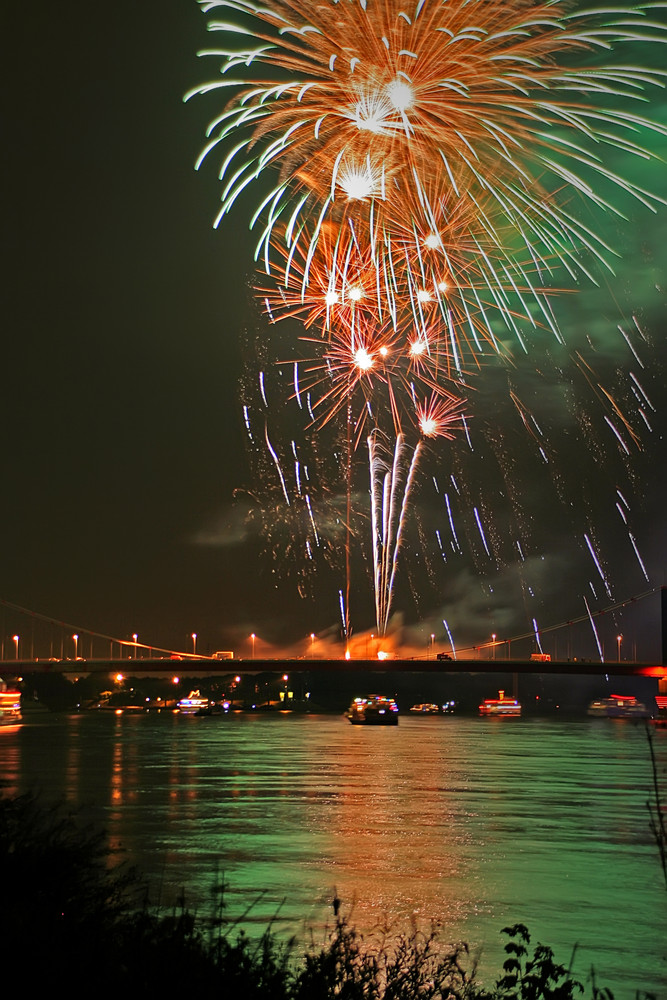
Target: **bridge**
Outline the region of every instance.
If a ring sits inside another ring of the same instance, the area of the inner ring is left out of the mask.
[[[637,676],[654,678],[667,683],[667,664],[650,662],[569,660],[477,659],[397,658],[381,660],[375,659],[289,659],[233,659],[221,660],[190,655],[184,658],[147,657],[135,659],[45,660],[0,660],[0,676],[7,678],[30,673],[107,674],[123,672],[131,675],[155,674],[191,674],[195,676],[270,673],[280,674],[337,672],[406,673],[450,674],[455,673],[484,673],[511,674]]]
[[[369,644],[366,640],[365,655],[359,655],[363,642],[353,657],[340,656],[320,655],[315,635],[305,642],[306,655],[275,658],[255,655],[255,635],[248,638],[249,656],[227,659],[197,653],[197,634],[191,633],[192,652],[163,649],[140,642],[137,633],[130,638],[112,637],[54,619],[0,599],[0,676],[8,680],[29,673],[104,674],[220,675],[268,673],[277,674],[340,672],[456,674],[463,673],[566,675],[575,676],[595,675],[656,678],[661,692],[667,693],[667,587],[660,587],[586,616],[540,630],[542,637],[550,633],[547,645],[556,655],[516,655],[516,647],[542,645],[538,631],[502,638],[493,635],[491,641],[437,657],[434,634],[425,655],[409,657],[391,656],[383,659],[368,656]],[[659,593],[659,606],[650,617],[656,619],[660,654],[649,660],[639,660],[631,655],[620,655],[633,650],[630,635],[645,628],[628,627],[626,639],[619,632],[614,613],[632,612],[644,598]],[[557,656],[558,639],[551,636],[560,629],[569,631],[581,624],[594,633],[599,656],[595,657]],[[604,638],[617,655],[609,659],[604,656]]]

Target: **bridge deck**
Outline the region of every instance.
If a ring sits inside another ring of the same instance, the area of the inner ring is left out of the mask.
[[[519,673],[524,674],[644,676],[667,679],[667,665],[653,662],[610,661],[603,663],[584,660],[565,660],[537,661],[513,659],[472,659],[442,660],[422,658],[381,660],[373,659],[244,659],[222,660],[185,655],[180,659],[164,658],[61,660],[0,660],[0,677],[13,677],[26,673],[103,673],[120,672],[137,674],[150,673],[163,674],[186,673],[205,674],[325,672],[432,673]]]

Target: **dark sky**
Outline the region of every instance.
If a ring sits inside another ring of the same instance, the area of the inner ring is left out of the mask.
[[[183,93],[215,72],[195,56],[207,44],[206,19],[193,0],[161,0],[160,5],[118,0],[111,4],[13,0],[1,13],[2,63],[3,225],[2,460],[0,597],[84,628],[181,649],[195,630],[204,649],[235,648],[240,655],[251,630],[277,647],[316,632],[336,636],[341,568],[323,563],[309,599],[298,596],[298,573],[281,571],[281,534],[273,532],[268,546],[244,524],[245,505],[233,502],[234,490],[253,491],[268,516],[279,490],[263,465],[264,485],[254,482],[245,444],[240,385],[255,385],[257,362],[248,345],[264,338],[264,322],[249,304],[254,245],[243,208],[215,233],[211,226],[219,200],[214,161],[198,174],[192,169],[217,97],[182,103]],[[442,618],[466,642],[529,631],[534,616],[543,627],[585,613],[584,595],[596,609],[664,583],[664,504],[665,216],[638,210],[626,224],[603,219],[601,228],[626,259],[608,285],[563,298],[556,307],[575,348],[589,351],[605,385],[627,397],[633,359],[616,327],[639,317],[643,384],[655,408],[642,447],[626,459],[608,439],[609,462],[592,454],[604,436],[604,408],[578,368],[573,376],[566,359],[541,345],[511,378],[493,366],[481,375],[473,409],[476,456],[460,441],[451,453],[434,451],[425,467],[396,603],[406,625],[405,640],[419,648],[433,631],[443,636]],[[445,564],[434,543],[435,532],[447,533],[441,484],[453,474],[466,484],[458,500],[463,552]],[[507,399],[512,378],[534,407],[553,451],[548,469]],[[611,499],[619,485],[629,492],[631,530],[647,567],[646,581]],[[373,629],[369,579],[363,566],[356,581],[356,632]],[[664,168],[653,165],[642,175],[645,185],[664,189]],[[583,537],[586,533],[603,563],[608,594]],[[488,529],[491,555],[483,551],[473,510]],[[527,538],[527,557],[519,565],[511,538]],[[277,418],[270,431],[287,446],[290,435]],[[321,505],[323,536],[330,512]]]

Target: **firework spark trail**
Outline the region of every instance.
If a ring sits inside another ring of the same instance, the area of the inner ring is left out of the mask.
[[[249,439],[252,443],[253,437],[250,423],[248,407],[245,403],[242,408],[243,410],[244,422]]]
[[[450,628],[446,620],[443,618],[442,622],[445,629],[447,633],[451,648],[452,652],[453,658],[456,659],[456,650],[452,634],[451,633]]]
[[[346,638],[349,638],[348,631],[348,619],[343,591],[339,589],[339,608],[342,626]]]
[[[604,419],[607,424],[612,431],[626,455],[629,455],[630,453],[629,449],[622,436],[618,429],[607,415],[605,413]]]
[[[634,372],[630,372],[630,378],[636,387],[641,396],[645,401],[649,408],[655,413],[655,408],[648,397],[643,388],[639,382]]]
[[[537,646],[541,655],[543,652],[539,632],[536,620],[534,617],[532,620],[534,634]]]
[[[604,573],[599,560],[589,536],[585,532],[584,538],[597,570],[605,588],[608,597],[612,600],[612,594],[606,577]]]
[[[268,434],[268,425],[265,429],[265,439],[268,450],[273,460],[278,473],[285,501],[289,507],[290,504],[290,499],[280,461],[278,456],[270,441]]]
[[[617,327],[621,333],[624,339],[635,359],[641,368],[644,368],[644,366],[629,336],[620,324]]]
[[[642,559],[638,549],[636,541],[634,537],[631,532],[628,532],[628,536],[641,569],[646,580],[649,581],[649,576],[647,572],[646,567]]]
[[[263,371],[259,371],[259,381],[261,396],[267,410],[268,408],[268,402],[266,397],[265,388],[265,376]]]
[[[319,536],[314,518],[310,497],[307,493],[304,498],[307,507],[309,516],[311,523],[314,537],[316,545],[319,546],[320,542]]]
[[[460,553],[462,552],[455,529],[451,507],[448,493],[444,497],[447,510],[448,518],[453,539],[453,546]]]
[[[595,639],[601,662],[604,662],[604,655],[598,632],[586,597],[584,596],[583,598],[589,620]]]
[[[477,507],[473,507],[473,511],[475,519],[487,556],[491,559],[491,554],[489,549],[479,513]]]
[[[390,466],[380,452],[376,434],[368,437],[371,501],[371,517],[377,630],[380,635],[386,635],[392,603],[397,561],[401,541],[403,524],[420,450],[419,443],[412,450],[399,434],[396,440],[392,462]]]

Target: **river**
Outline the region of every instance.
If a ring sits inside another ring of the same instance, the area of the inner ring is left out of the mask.
[[[481,977],[493,978],[502,962],[501,927],[520,921],[567,966],[575,945],[574,972],[585,982],[594,966],[598,985],[610,987],[618,1000],[634,997],[636,988],[667,996],[667,896],[646,805],[652,793],[652,776],[645,727],[624,721],[546,719],[402,718],[398,728],[352,727],[341,716],[270,714],[198,718],[167,714],[27,715],[23,725],[0,729],[2,776],[7,793],[30,790],[83,805],[107,828],[113,852],[140,868],[165,904],[184,888],[187,901],[205,911],[216,872],[224,875],[229,916],[234,918],[250,907],[244,924],[260,928],[273,917],[279,933],[323,935],[335,892],[362,931],[385,921],[397,930],[438,921],[445,941],[466,940],[480,955]],[[654,732],[663,785],[667,758],[667,729]]]

